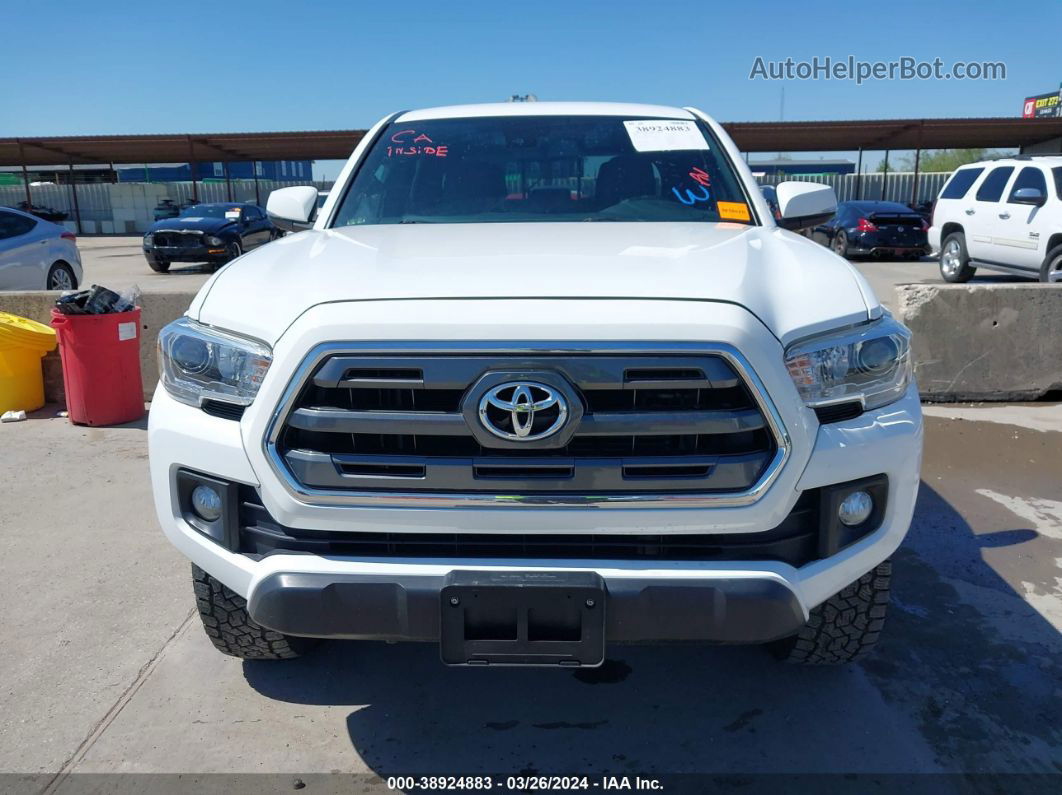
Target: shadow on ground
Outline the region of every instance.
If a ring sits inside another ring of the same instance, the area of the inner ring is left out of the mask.
[[[290,664],[245,663],[245,677],[256,690],[270,698],[305,704],[351,705],[347,726],[353,748],[376,774],[567,772],[597,773],[758,772],[1060,772],[1060,634],[982,561],[981,548],[1039,543],[1035,531],[1013,526],[978,537],[947,502],[924,483],[911,535],[895,559],[894,604],[881,645],[867,661],[843,668],[800,668],[780,664],[761,648],[683,646],[610,648],[608,665],[599,673],[533,669],[448,669],[441,665],[434,644],[329,643],[316,654]],[[954,585],[956,575],[999,610],[976,607]],[[1001,632],[1000,620],[1019,626],[1019,632]]]

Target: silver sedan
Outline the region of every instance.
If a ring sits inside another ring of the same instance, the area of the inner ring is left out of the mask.
[[[77,288],[83,276],[81,260],[74,235],[61,226],[12,208],[0,207],[0,290],[72,290]]]

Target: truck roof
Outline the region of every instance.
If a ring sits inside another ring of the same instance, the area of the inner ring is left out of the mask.
[[[647,117],[654,118],[694,119],[693,114],[683,108],[646,104],[593,102],[512,102],[458,105],[408,111],[401,114],[395,121],[403,122],[450,118],[559,115],[572,116],[600,115],[605,116],[622,116],[634,119]]]

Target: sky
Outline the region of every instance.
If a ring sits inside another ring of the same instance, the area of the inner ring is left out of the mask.
[[[29,2],[0,0],[5,9],[0,71],[0,136],[249,131],[364,128],[394,110],[471,102],[501,101],[513,94],[533,93],[543,100],[606,100],[697,106],[722,121],[775,120],[783,115],[788,120],[1020,115],[1023,97],[1058,89],[1062,76],[1058,46],[1062,1],[1022,2],[1003,14],[998,2],[933,3],[892,0],[888,3],[782,2],[680,0],[591,2],[542,0],[519,4],[483,0],[252,2],[127,2],[123,0]],[[851,81],[749,80],[755,60],[845,59],[850,55],[861,61],[940,58],[948,69],[956,60],[1005,62],[1006,80]]]

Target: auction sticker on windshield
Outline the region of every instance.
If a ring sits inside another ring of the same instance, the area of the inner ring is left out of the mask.
[[[717,201],[717,210],[721,219],[726,220],[749,221],[751,218],[748,205],[742,202],[737,202]]]
[[[709,148],[707,141],[694,121],[682,120],[630,120],[623,122],[634,148],[639,152],[681,150],[704,150]]]

